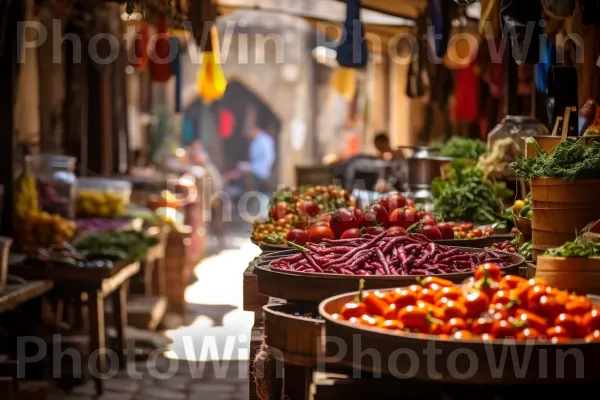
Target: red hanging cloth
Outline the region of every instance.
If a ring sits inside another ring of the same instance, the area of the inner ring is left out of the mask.
[[[233,131],[235,124],[235,115],[231,111],[226,109],[222,109],[219,113],[219,134],[221,138],[226,139],[230,137],[233,133]]]

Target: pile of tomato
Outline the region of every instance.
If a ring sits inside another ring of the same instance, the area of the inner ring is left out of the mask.
[[[299,189],[285,188],[276,193],[271,203],[267,221],[256,221],[253,226],[252,239],[257,242],[265,242],[275,244],[284,244],[289,233],[295,228],[304,230],[316,222],[318,216],[324,213],[347,207],[352,207],[354,203],[348,191],[333,185],[327,186],[310,186]]]
[[[288,241],[303,245],[308,242],[318,243],[325,239],[350,239],[359,238],[365,235],[377,235],[386,230],[389,236],[405,234],[409,228],[416,224],[421,223],[419,231],[431,240],[454,239],[453,225],[449,223],[437,223],[433,215],[426,211],[416,209],[413,201],[406,199],[401,193],[391,193],[364,209],[352,207],[347,207],[321,214],[315,221],[305,229],[297,226],[287,236]]]
[[[507,339],[544,341],[556,343],[582,338],[587,342],[600,341],[600,310],[586,297],[550,287],[545,281],[536,278],[528,280],[514,275],[502,276],[497,265],[491,262],[478,266],[474,277],[461,286],[457,286],[451,282],[437,277],[427,277],[418,284],[399,289],[361,293],[355,301],[345,304],[334,318],[365,326],[397,331],[434,335],[441,339],[480,340]]]

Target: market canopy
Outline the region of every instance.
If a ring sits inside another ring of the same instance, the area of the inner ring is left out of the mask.
[[[269,0],[215,0],[219,11],[225,16],[237,11],[251,10],[296,16],[304,19],[320,30],[325,32],[334,39],[341,37],[342,27],[346,13],[346,8],[344,2],[333,0],[297,0],[293,1]],[[395,45],[395,41],[402,35],[410,31],[415,24],[413,20],[387,15],[364,8],[361,14],[361,18],[366,30],[366,36],[372,51],[379,53],[386,52],[390,47]]]

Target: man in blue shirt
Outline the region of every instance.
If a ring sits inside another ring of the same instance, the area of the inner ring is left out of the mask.
[[[241,171],[250,173],[253,177],[254,185],[253,189],[263,193],[268,193],[270,189],[269,184],[276,155],[275,142],[272,136],[257,127],[252,127],[247,132],[247,136],[250,140],[249,151],[249,162],[242,162],[237,166]]]

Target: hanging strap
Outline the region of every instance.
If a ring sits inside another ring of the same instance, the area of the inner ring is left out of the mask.
[[[213,51],[213,45],[211,35],[211,30],[215,23],[217,16],[217,11],[216,7],[211,0],[187,0],[194,38],[201,51],[208,52]]]
[[[351,68],[362,68],[366,67],[368,59],[368,50],[364,32],[364,28],[360,19],[360,13],[361,5],[360,0],[347,0],[346,19],[343,28],[342,42],[337,49],[337,60],[340,66]]]

